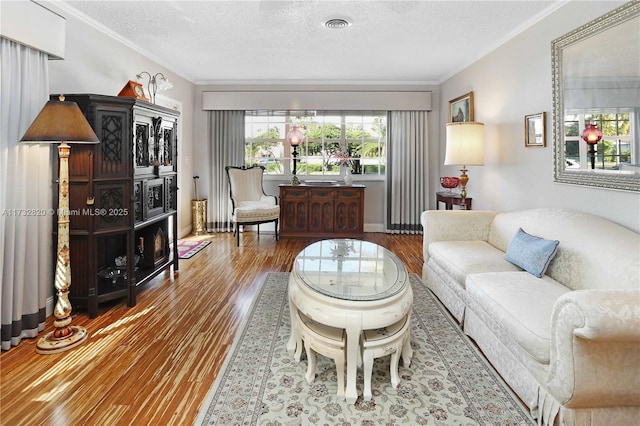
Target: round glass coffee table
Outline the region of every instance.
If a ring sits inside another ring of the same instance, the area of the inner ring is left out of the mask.
[[[374,243],[351,239],[330,239],[316,242],[306,247],[295,259],[289,282],[289,303],[293,325],[296,308],[318,323],[346,330],[347,358],[346,399],[347,403],[355,403],[358,396],[356,381],[360,334],[364,330],[381,328],[395,323],[410,313],[413,300],[413,294],[409,281],[406,267],[393,253]],[[296,336],[292,327],[292,333],[287,344],[287,350],[293,352],[296,348]],[[410,361],[412,354],[409,341],[403,349],[403,360]]]

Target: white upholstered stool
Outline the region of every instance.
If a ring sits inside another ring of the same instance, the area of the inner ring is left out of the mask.
[[[404,367],[409,367],[412,355],[412,350],[410,346],[410,314],[409,314],[401,320],[389,326],[380,329],[368,330],[363,330],[362,335],[362,345],[364,369],[364,390],[363,397],[365,401],[369,401],[372,397],[371,384],[371,380],[373,364],[373,359],[389,355],[391,355],[390,371],[392,387],[396,388],[400,382],[398,371],[399,357],[402,356]]]
[[[297,314],[295,319],[296,323],[298,341],[296,347],[295,360],[300,361],[303,341],[306,352],[308,365],[305,377],[308,383],[312,383],[315,379],[316,359],[316,352],[334,360],[336,367],[338,391],[337,389],[337,396],[344,399],[345,389],[344,377],[346,357],[345,352],[345,330],[321,324],[309,318],[296,309]]]

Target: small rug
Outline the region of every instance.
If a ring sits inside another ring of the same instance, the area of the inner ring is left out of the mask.
[[[221,370],[196,419],[196,425],[338,425],[535,425],[525,407],[519,403],[502,380],[450,318],[442,306],[415,274],[410,276],[414,297],[411,330],[411,343],[414,353],[410,368],[399,367],[401,382],[396,390],[390,385],[389,356],[375,359],[372,378],[373,399],[366,403],[360,395],[354,405],[336,399],[337,382],[333,361],[319,354],[315,380],[311,385],[305,381],[306,360],[297,363],[286,349],[290,326],[287,292],[288,273],[269,273],[252,305]],[[358,369],[358,391],[362,393],[362,371]]]
[[[184,240],[178,240],[178,247],[179,259],[188,259],[192,257],[203,249],[211,243],[211,241],[206,241]]]

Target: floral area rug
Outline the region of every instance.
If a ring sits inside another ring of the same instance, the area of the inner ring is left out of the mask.
[[[203,249],[211,243],[211,241],[200,241],[182,240],[178,240],[178,247],[179,259],[188,259],[192,257]]]
[[[389,368],[390,356],[375,359],[372,380],[373,399],[366,403],[360,395],[354,405],[336,399],[337,385],[335,367],[332,360],[319,355],[315,381],[309,385],[304,378],[307,365],[305,357],[298,364],[286,349],[290,328],[287,294],[288,273],[269,273],[261,288],[214,385],[200,411],[196,424],[201,425],[478,425],[535,425],[526,410],[450,317],[416,274],[410,276],[414,297],[411,331],[411,343],[414,353],[410,367],[406,368],[400,363],[399,371],[401,382],[396,390],[391,386]],[[362,393],[362,371],[358,370],[358,391]]]

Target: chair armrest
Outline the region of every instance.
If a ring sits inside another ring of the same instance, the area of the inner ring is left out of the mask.
[[[276,196],[268,195],[262,195],[260,201],[263,202],[275,205],[279,204]]]
[[[546,384],[548,391],[561,403],[569,407],[579,407],[588,404],[600,406],[635,405],[640,404],[640,375],[637,370],[640,363],[640,290],[593,290],[573,291],[562,295],[555,304],[551,320],[551,352],[549,371]]]
[[[495,211],[469,210],[465,211],[455,210],[428,210],[421,213],[421,221],[423,228],[423,254],[425,264],[428,260],[428,247],[430,243],[438,241],[464,241],[477,240],[488,241],[490,226],[494,218],[499,212]]]

